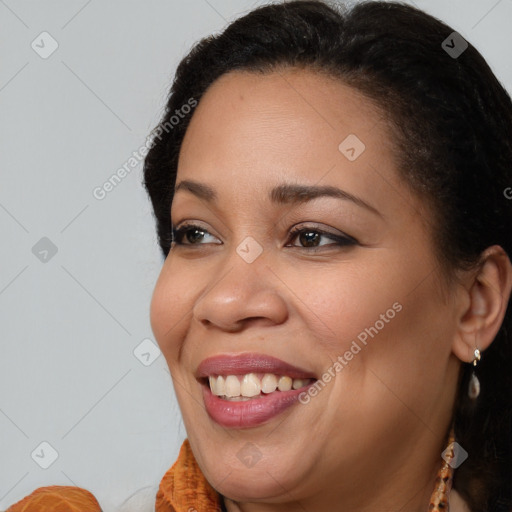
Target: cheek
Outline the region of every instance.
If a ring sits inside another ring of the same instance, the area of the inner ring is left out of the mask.
[[[156,283],[151,300],[150,311],[150,322],[152,330],[161,350],[169,364],[176,360],[179,348],[179,341],[184,338],[192,311],[193,304],[191,296],[191,280],[185,272],[176,273],[171,270],[167,260]]]
[[[438,397],[443,396],[443,386],[453,333],[453,322],[445,305],[439,299],[433,277],[428,277],[412,291],[410,286],[399,286],[388,283],[392,293],[381,305],[373,309],[373,317],[368,319],[368,324],[360,326],[366,342],[361,351],[354,359],[353,378],[360,383],[360,403],[365,405],[361,408],[362,416],[380,410],[384,421],[394,422],[393,417],[403,416],[405,420],[414,422],[416,417],[413,411],[425,418],[435,414]],[[385,310],[393,304],[399,305],[393,315]],[[381,313],[384,313],[384,322],[378,320]],[[418,281],[412,278],[408,283]]]
[[[377,278],[379,268],[370,268],[366,265],[348,265],[344,270],[343,265],[330,268],[326,267],[311,268],[305,273],[305,269],[287,270],[286,281],[293,293],[290,298],[296,305],[300,321],[308,323],[308,331],[318,338],[319,347],[332,358],[343,354],[358,337],[364,338],[364,333],[377,322],[377,327],[384,332],[388,324],[380,320],[383,314],[390,324],[399,313],[392,306],[401,295],[394,285],[382,276]],[[295,300],[294,295],[300,300]],[[305,280],[304,275],[309,276]]]
[[[308,325],[307,329],[316,338],[317,354],[323,353],[322,360],[327,370],[340,355],[345,357],[351,378],[364,380],[367,384],[372,371],[382,373],[382,378],[389,384],[394,383],[400,387],[428,379],[428,372],[442,371],[442,363],[448,357],[453,326],[445,307],[437,292],[438,284],[428,272],[403,260],[399,272],[395,261],[373,266],[367,262],[362,266],[354,264],[349,271],[343,272],[338,268],[331,270],[323,268],[307,272],[308,278],[304,280],[304,273],[298,270],[291,273],[288,269],[287,282],[299,300],[295,302],[302,322]]]

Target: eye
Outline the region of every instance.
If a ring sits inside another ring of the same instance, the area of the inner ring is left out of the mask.
[[[202,245],[200,242],[207,236],[214,238],[206,229],[200,226],[192,224],[186,224],[176,228],[172,227],[172,242],[178,245]]]
[[[355,245],[358,243],[356,239],[347,235],[342,235],[333,233],[314,227],[299,227],[291,230],[290,235],[289,242],[298,239],[303,248],[313,252],[324,246],[334,246],[343,247]],[[176,228],[172,227],[172,242],[179,246],[188,245],[204,245],[204,241],[208,236],[214,239],[217,239],[204,228],[198,225],[192,224],[185,224]],[[330,240],[332,243],[321,243],[321,239]],[[298,245],[290,245],[293,247],[302,247]],[[218,245],[222,242],[212,242]]]
[[[299,227],[291,230],[290,235],[290,241],[297,239],[301,243],[303,248],[307,249],[313,252],[319,248],[325,246],[350,246],[355,245],[358,243],[356,239],[346,235],[336,234],[314,227]],[[326,243],[322,244],[320,243],[322,239],[331,240],[332,243]],[[297,245],[291,245],[294,247],[301,247]]]

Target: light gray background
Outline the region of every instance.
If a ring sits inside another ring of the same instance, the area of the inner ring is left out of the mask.
[[[154,341],[149,322],[149,302],[162,261],[157,245],[150,205],[141,184],[140,163],[102,201],[95,198],[92,190],[107,181],[142,145],[159,118],[176,64],[198,38],[219,30],[228,22],[262,1],[236,0],[154,0],[148,1],[100,0],[0,0],[0,236],[0,317],[2,332],[0,363],[0,511],[42,485],[76,485],[91,490],[105,511],[152,511],[159,480],[175,460],[185,433],[164,357],[144,356],[146,367],[133,353],[145,338]],[[512,0],[416,0],[415,5],[443,19],[478,47],[508,91],[512,90],[511,32]],[[60,45],[53,54],[44,60],[30,46],[46,30]],[[43,263],[31,249],[43,237],[49,238],[59,251]],[[51,450],[40,443],[48,442],[59,456],[47,470],[38,465],[51,460]]]

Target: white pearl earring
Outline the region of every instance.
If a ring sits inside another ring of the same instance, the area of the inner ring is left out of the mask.
[[[468,395],[471,400],[476,400],[480,393],[480,383],[473,369],[473,371],[470,379],[468,391]],[[473,366],[476,367],[477,363],[481,358],[481,354],[479,349],[475,349],[474,353]]]

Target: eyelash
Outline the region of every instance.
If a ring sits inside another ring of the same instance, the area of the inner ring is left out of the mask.
[[[299,235],[303,233],[316,233],[329,239],[334,241],[334,244],[329,244],[320,246],[312,247],[292,246],[305,249],[312,252],[321,251],[323,247],[328,247],[333,245],[341,247],[348,247],[358,244],[358,241],[352,237],[345,235],[338,235],[313,227],[295,227],[290,232],[290,238],[288,239],[288,243],[294,240]],[[203,245],[205,244],[183,243],[183,238],[187,232],[196,230],[205,233],[210,234],[208,231],[200,226],[192,224],[186,224],[177,228],[172,227],[172,242],[180,246],[188,246]]]

